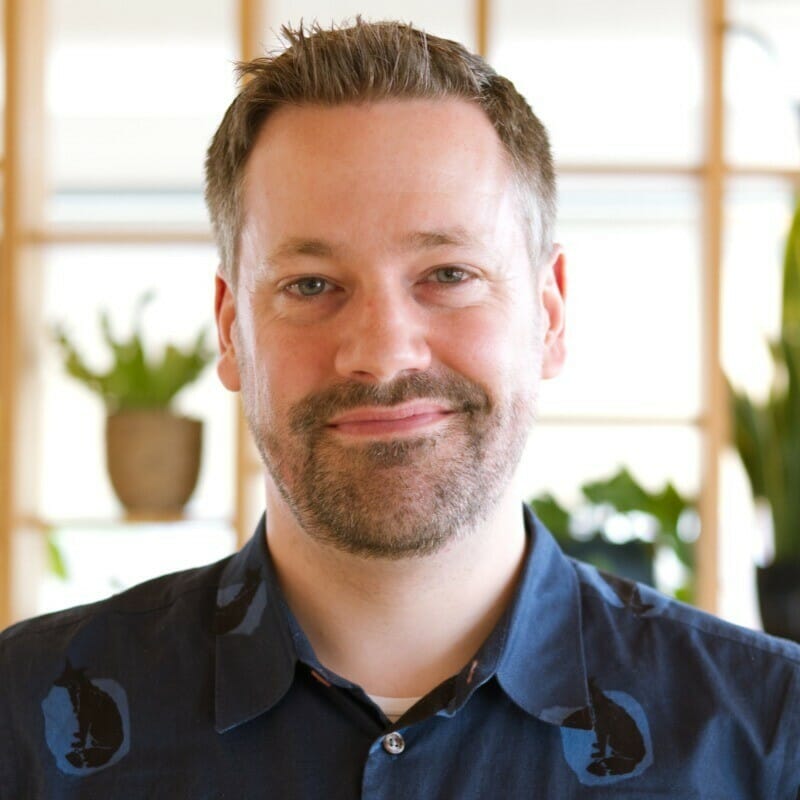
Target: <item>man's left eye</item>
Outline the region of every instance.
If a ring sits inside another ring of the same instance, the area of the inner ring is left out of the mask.
[[[465,270],[458,267],[442,267],[435,270],[430,276],[433,281],[443,284],[456,284],[461,283],[468,279],[469,273]]]

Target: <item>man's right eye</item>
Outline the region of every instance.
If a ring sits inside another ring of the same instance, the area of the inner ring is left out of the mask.
[[[324,293],[329,286],[329,282],[322,278],[313,276],[299,279],[294,281],[284,288],[291,294],[302,297],[313,297]]]

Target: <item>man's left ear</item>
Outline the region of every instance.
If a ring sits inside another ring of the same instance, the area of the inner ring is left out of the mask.
[[[544,327],[542,378],[554,378],[560,373],[566,356],[565,335],[565,311],[566,289],[565,257],[559,245],[555,245],[549,261],[543,268],[539,280],[539,292],[541,308],[544,315],[543,321]]]

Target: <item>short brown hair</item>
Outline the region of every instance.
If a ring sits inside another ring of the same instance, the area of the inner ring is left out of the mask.
[[[278,54],[238,64],[239,77],[248,80],[225,114],[209,148],[206,161],[206,200],[219,249],[223,274],[235,283],[242,214],[240,194],[246,162],[263,122],[273,110],[282,106],[303,104],[330,106],[387,99],[460,98],[480,105],[493,125],[511,161],[520,192],[532,260],[537,264],[551,249],[556,200],[555,180],[547,131],[509,80],[497,74],[485,61],[456,42],[433,36],[400,22],[367,23],[358,18],[353,26],[325,29],[314,23],[309,29],[282,27],[285,49]]]

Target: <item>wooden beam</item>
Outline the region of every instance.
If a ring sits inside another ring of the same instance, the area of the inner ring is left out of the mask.
[[[239,55],[242,60],[250,60],[264,55],[263,39],[264,31],[263,21],[264,17],[264,0],[239,0]]]
[[[44,87],[43,78],[44,0],[6,0],[4,9],[5,69],[4,168],[2,261],[0,265],[0,628],[18,617],[15,571],[16,546],[21,532],[14,523],[22,505],[33,501],[38,470],[34,455],[38,450],[35,434],[37,402],[31,391],[36,370],[32,354],[40,303],[38,273],[28,258],[20,237],[22,226],[36,224],[42,207],[43,175],[41,154]]]
[[[42,533],[46,533],[56,528],[106,529],[117,526],[162,524],[180,522],[210,525],[230,525],[232,521],[228,518],[220,517],[196,517],[179,512],[174,514],[160,513],[147,514],[143,513],[121,514],[117,517],[71,517],[46,519],[42,517],[33,515],[23,515],[16,519],[16,525]]]
[[[490,0],[475,0],[475,25],[477,53],[483,57],[488,59],[489,41]]]
[[[785,168],[761,166],[728,166],[725,171],[729,176],[738,177],[761,178],[772,178],[789,181],[795,183],[800,183],[800,169]]]
[[[580,176],[619,177],[663,177],[691,177],[695,178],[704,176],[704,168],[700,165],[675,165],[655,163],[651,164],[577,163],[556,163],[556,171],[559,176],[574,175]]]
[[[252,473],[248,468],[248,454],[250,450],[249,432],[241,405],[238,402],[236,413],[235,503],[234,516],[234,524],[238,543],[241,547],[252,535],[249,503],[248,476]],[[262,41],[266,11],[265,0],[239,0],[239,55],[242,60],[251,60],[264,54]]]
[[[6,151],[13,154],[4,160],[4,178],[2,259],[0,263],[0,630],[12,622],[12,574],[14,502],[13,469],[15,445],[14,440],[14,424],[17,400],[17,335],[16,282],[17,276],[16,253],[17,207],[15,201],[18,180],[15,154],[16,134],[15,121],[19,103],[17,88],[18,41],[16,36],[18,7],[18,0],[6,0],[4,12],[5,92],[4,140]]]
[[[549,414],[543,413],[537,416],[537,426],[551,425],[568,426],[590,426],[603,427],[626,426],[649,427],[701,427],[706,424],[706,417],[702,415],[686,417],[677,415],[660,415],[636,416],[625,414],[610,415],[592,414]]]
[[[83,227],[57,227],[22,230],[18,237],[21,244],[56,245],[110,245],[189,244],[210,244],[214,241],[211,232],[207,229],[188,229],[166,228],[162,230],[155,228],[111,228],[107,229],[95,225]]]
[[[704,0],[705,124],[705,164],[703,194],[703,327],[704,401],[705,415],[700,511],[702,533],[698,541],[697,564],[697,602],[700,607],[713,613],[718,607],[719,575],[719,523],[720,457],[728,437],[728,406],[721,364],[721,271],[725,181],[723,67],[725,18],[725,0]]]
[[[589,163],[566,162],[556,164],[556,171],[561,176],[638,177],[638,176],[707,178],[709,169],[703,165],[674,165],[659,163],[622,164],[606,163],[589,164]],[[721,172],[728,177],[774,178],[794,183],[800,182],[800,169],[752,165],[733,165],[722,163]]]

